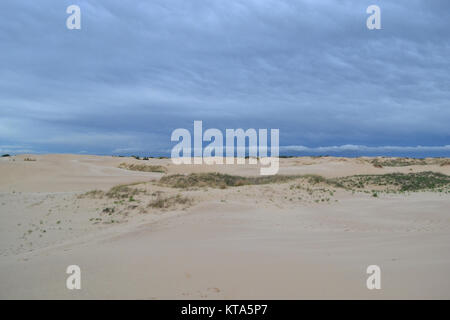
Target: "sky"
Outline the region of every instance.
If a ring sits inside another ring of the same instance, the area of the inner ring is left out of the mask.
[[[450,0],[174,0],[129,1],[117,0],[0,0],[0,153],[75,153],[129,155],[167,155],[176,143],[170,141],[172,131],[179,127],[193,131],[193,120],[202,120],[204,128],[280,129],[280,154],[313,155],[351,155],[450,156]],[[381,30],[370,30],[366,27],[367,7],[374,4],[381,8]],[[73,3],[81,8],[81,30],[68,30],[66,8]]]

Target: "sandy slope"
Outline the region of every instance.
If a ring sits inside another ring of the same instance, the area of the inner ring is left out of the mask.
[[[176,207],[168,210],[148,209],[141,211],[132,202],[115,206],[119,212],[109,216],[101,211],[112,205],[109,199],[78,198],[81,193],[94,189],[106,190],[117,184],[158,179],[162,174],[136,172],[116,168],[121,162],[142,163],[135,159],[74,155],[26,155],[0,160],[0,298],[141,298],[145,299],[184,298],[412,298],[450,298],[450,212],[450,195],[426,192],[403,195],[381,195],[376,199],[367,194],[336,191],[330,201],[316,203],[304,193],[295,193],[285,184],[187,191],[195,201],[189,208]],[[432,170],[450,174],[448,166],[420,166],[376,168],[363,159],[313,158],[282,159],[281,173],[317,173],[331,177],[365,173],[404,172]],[[246,166],[173,166],[168,159],[152,159],[148,163],[167,166],[169,173],[182,172],[217,171],[243,175],[257,174],[257,168]],[[82,272],[82,291],[70,291],[65,288],[66,267],[71,264],[80,265]],[[366,267],[371,264],[380,265],[382,272],[382,289],[369,291],[366,287]],[[162,190],[168,194],[179,193],[148,183],[146,195],[136,198],[136,204],[142,204],[151,192]],[[26,157],[32,157],[38,161],[22,161]]]

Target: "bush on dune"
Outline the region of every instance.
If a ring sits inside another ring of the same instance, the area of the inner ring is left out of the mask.
[[[300,176],[275,175],[271,176],[245,177],[218,173],[193,173],[188,175],[176,174],[162,177],[159,181],[161,185],[178,188],[199,187],[203,187],[222,188],[249,185],[256,185],[285,182],[299,178]]]
[[[151,165],[137,164],[133,164],[121,163],[118,167],[122,169],[131,170],[131,171],[150,172],[155,172],[164,173],[167,171],[165,167],[158,165]]]

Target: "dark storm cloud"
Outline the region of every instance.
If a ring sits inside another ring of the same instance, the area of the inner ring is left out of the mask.
[[[288,150],[324,150],[317,147],[338,146],[350,145],[354,148],[397,146],[442,146],[450,144],[450,37],[450,2],[443,0],[422,1],[334,0],[242,0],[188,1],[184,0],[120,1],[116,0],[78,1],[43,0],[39,1],[3,0],[0,4],[0,138],[0,151],[31,150],[44,152],[157,153],[169,149],[171,130],[180,127],[192,128],[193,120],[203,120],[205,127],[230,128],[280,128],[280,143]],[[82,30],[68,30],[65,26],[67,5],[79,4],[82,15]],[[382,14],[382,30],[369,31],[366,27],[366,7],[378,3]]]

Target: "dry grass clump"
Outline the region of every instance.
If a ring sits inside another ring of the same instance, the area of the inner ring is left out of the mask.
[[[382,187],[388,192],[395,191],[405,192],[406,191],[443,191],[445,189],[450,187],[450,176],[440,173],[428,171],[426,172],[410,173],[406,174],[402,173],[392,173],[380,175],[358,175],[331,179],[327,179],[327,182],[335,183],[336,187],[338,184],[347,189],[362,189],[375,186]]]
[[[380,168],[385,167],[397,167],[417,165],[438,165],[443,166],[450,165],[450,160],[447,158],[428,158],[424,159],[414,158],[387,158],[381,157],[383,158],[377,158],[370,161],[374,167]]]
[[[404,166],[421,165],[425,165],[429,164],[425,159],[405,158],[377,158],[371,161],[374,167],[380,168],[385,167],[399,167]]]
[[[188,175],[176,174],[162,177],[159,181],[160,185],[177,188],[200,187],[204,187],[219,188],[223,189],[227,187],[232,187],[248,185],[257,185],[273,183],[280,183],[285,182],[299,178],[301,176],[275,175],[269,176],[247,177],[216,173],[192,173]]]
[[[103,198],[103,197],[105,194],[105,192],[101,190],[92,190],[78,196],[78,198],[87,198],[98,199]]]
[[[444,167],[442,166],[449,166],[450,164],[450,160],[445,160],[441,162],[440,165],[440,166]]]
[[[309,174],[307,175],[303,175],[302,178],[307,179],[308,182],[312,184],[316,184],[323,183],[329,184],[329,181],[325,178],[322,176],[315,174]]]
[[[163,166],[157,165],[134,164],[121,163],[118,167],[118,168],[125,169],[133,171],[150,172],[157,172],[164,173],[168,170]]]
[[[105,192],[101,190],[92,190],[78,196],[78,198],[88,198],[99,199],[105,197],[117,199],[133,198],[132,197],[145,192],[146,191],[131,187],[135,185],[141,184],[144,182],[137,182],[135,183],[118,185],[111,188],[109,191]]]
[[[113,187],[107,192],[104,194],[109,198],[114,198],[118,199],[131,198],[145,191],[139,190],[140,189],[129,187],[133,185],[139,184],[140,183],[136,183],[134,184],[118,185]]]
[[[187,206],[191,204],[193,200],[187,197],[178,194],[175,196],[171,196],[167,197],[161,196],[160,195],[154,200],[149,203],[148,207],[154,208],[165,209],[179,205]]]
[[[387,192],[429,191],[448,192],[450,189],[450,176],[436,172],[427,171],[427,172],[410,173],[406,174],[402,173],[393,173],[378,175],[358,175],[328,179],[318,175],[306,175],[302,177],[311,185],[327,185],[336,188],[342,188],[348,190],[365,190],[369,189]]]

